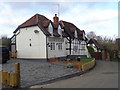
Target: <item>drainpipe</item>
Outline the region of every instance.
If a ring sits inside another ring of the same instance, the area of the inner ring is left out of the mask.
[[[47,35],[46,38],[46,58],[48,62],[48,48],[47,39]]]

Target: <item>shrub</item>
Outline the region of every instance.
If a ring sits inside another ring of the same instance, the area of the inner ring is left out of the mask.
[[[87,46],[88,52],[90,53],[91,57],[94,57],[94,52],[95,52],[93,48],[91,46]]]

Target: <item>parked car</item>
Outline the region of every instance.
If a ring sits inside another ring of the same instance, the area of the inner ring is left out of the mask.
[[[9,54],[9,48],[6,46],[0,46],[0,64],[5,63],[10,59]]]

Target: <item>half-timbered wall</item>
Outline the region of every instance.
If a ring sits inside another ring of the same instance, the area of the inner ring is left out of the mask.
[[[86,43],[83,41],[77,40],[79,39],[74,39],[71,44],[71,55],[85,55],[85,49],[86,51],[85,47],[86,49]]]

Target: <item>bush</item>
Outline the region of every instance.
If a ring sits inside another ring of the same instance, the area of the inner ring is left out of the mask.
[[[94,57],[94,52],[95,52],[93,48],[91,46],[87,46],[88,52],[90,53],[91,57]]]

